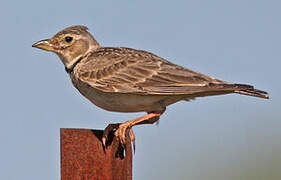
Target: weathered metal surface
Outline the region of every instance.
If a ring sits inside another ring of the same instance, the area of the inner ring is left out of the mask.
[[[113,134],[110,134],[107,148],[104,150],[101,140],[102,135],[103,131],[99,130],[79,129],[61,129],[60,133],[61,149],[61,180],[132,180],[132,150],[130,141],[128,138],[126,144],[125,157],[123,154],[123,150],[118,141]]]

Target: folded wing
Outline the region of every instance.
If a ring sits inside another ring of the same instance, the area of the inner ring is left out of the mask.
[[[79,77],[91,86],[105,92],[125,93],[129,93],[147,95],[188,95],[201,96],[232,93],[237,93],[265,98],[268,98],[266,92],[254,89],[253,86],[237,84],[233,84],[210,77],[174,64],[149,52],[125,48],[100,48],[99,50],[92,53],[78,70]]]

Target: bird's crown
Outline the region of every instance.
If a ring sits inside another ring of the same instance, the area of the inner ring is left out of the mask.
[[[78,25],[74,25],[76,26],[71,26],[64,29],[57,33],[56,36],[59,36],[67,34],[75,34],[79,35],[83,33],[87,32],[88,28],[86,26]]]

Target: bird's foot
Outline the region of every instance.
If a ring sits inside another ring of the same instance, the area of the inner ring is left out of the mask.
[[[126,136],[128,131],[129,131],[128,135],[129,135],[130,142],[134,143],[133,144],[134,151],[135,153],[135,136],[132,129],[133,126],[143,124],[152,124],[158,121],[160,117],[160,116],[165,110],[164,108],[162,111],[156,112],[150,112],[146,115],[136,119],[127,121],[121,124],[122,123],[113,124],[109,124],[105,129],[103,134],[102,141],[104,149],[106,149],[107,141],[108,141],[108,137],[111,132],[114,132],[114,135],[119,139],[120,143],[123,148],[126,148]]]
[[[131,141],[133,144],[134,152],[135,150],[135,136],[133,132],[132,127],[129,122],[126,122],[122,124],[121,123],[113,124],[109,124],[104,130],[103,136],[102,139],[103,147],[106,149],[108,138],[110,133],[113,132],[114,132],[114,134],[119,140],[122,147],[125,148],[126,142],[126,135],[128,130],[129,132],[129,137]]]
[[[116,131],[118,128],[120,124],[121,123],[117,123],[115,124],[109,124],[104,130],[102,138],[102,143],[104,148],[106,148],[108,139],[110,133]]]
[[[126,141],[126,136],[128,130],[129,132],[129,136],[131,143],[132,141],[134,151],[135,153],[135,137],[134,133],[132,129],[131,122],[130,124],[128,120],[127,122],[120,124],[118,128],[115,132],[114,135],[115,133],[115,135],[119,140],[123,148],[124,147],[125,149]]]

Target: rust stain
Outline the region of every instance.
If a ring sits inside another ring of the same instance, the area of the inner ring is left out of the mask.
[[[106,151],[104,149],[102,145],[101,139],[103,132],[102,130],[76,129],[61,129],[60,133],[61,151],[61,180],[132,180],[132,152],[131,143],[128,137],[127,141],[125,150],[120,146],[119,142],[112,133],[109,138],[109,142]]]

